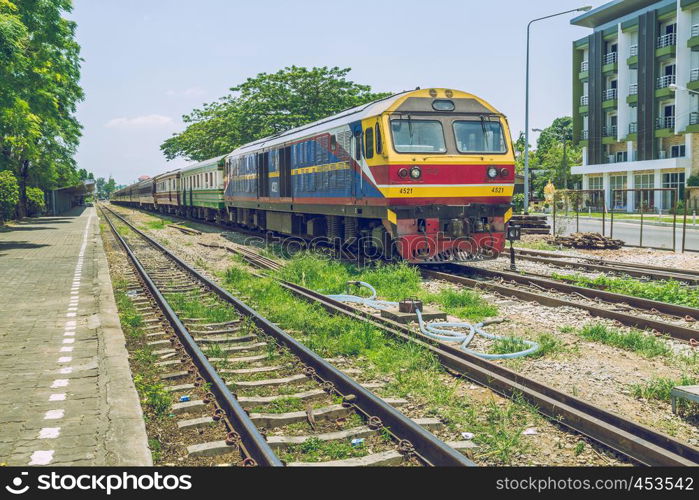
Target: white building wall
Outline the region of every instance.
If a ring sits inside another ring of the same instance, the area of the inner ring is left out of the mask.
[[[692,11],[682,10],[680,0],[677,3],[677,32],[676,63],[677,85],[681,88],[686,88],[690,78],[692,59],[691,49],[686,46],[691,34],[692,18]],[[685,130],[689,124],[690,110],[690,93],[685,90],[678,90],[675,94],[675,113],[676,117],[675,128],[675,133],[678,134]]]
[[[618,64],[617,87],[618,102],[617,109],[617,141],[622,141],[628,133],[631,113],[626,99],[629,95],[630,77],[630,70],[626,61],[630,54],[630,49],[633,39],[630,33],[622,31],[621,23],[618,26]]]

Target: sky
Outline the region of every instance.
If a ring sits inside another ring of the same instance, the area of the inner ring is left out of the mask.
[[[351,67],[350,79],[379,91],[400,91],[415,88],[443,87],[463,90],[482,97],[507,116],[514,136],[524,130],[526,29],[528,20],[586,5],[599,6],[604,2],[579,0],[429,0],[355,0],[349,3],[330,0],[259,0],[255,2],[231,0],[74,0],[74,11],[68,16],[77,22],[77,36],[83,58],[81,83],[87,96],[78,109],[78,118],[85,128],[77,155],[78,167],[94,173],[96,177],[114,177],[118,184],[132,183],[139,175],[153,175],[185,165],[184,159],[167,162],[158,148],[165,139],[184,128],[181,116],[228,93],[229,88],[261,72],[271,73],[289,65]],[[544,128],[557,117],[571,114],[572,100],[571,42],[589,34],[590,30],[569,24],[574,13],[535,23],[532,28],[530,128]]]

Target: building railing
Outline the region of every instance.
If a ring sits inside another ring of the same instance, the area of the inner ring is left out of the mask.
[[[668,46],[672,46],[676,45],[677,36],[676,33],[669,33],[658,37],[657,42],[657,48],[663,48]]]
[[[588,72],[589,68],[589,61],[583,61],[580,66],[580,72],[583,73]]]
[[[690,81],[695,81],[699,80],[699,68],[695,68],[690,71]]]
[[[617,52],[613,52],[606,54],[603,58],[603,65],[605,65],[617,63],[618,59],[618,55]]]
[[[588,140],[589,138],[589,130],[582,130],[580,136],[581,140]]]
[[[636,83],[629,85],[629,96],[638,95],[638,84]]]
[[[585,95],[580,97],[580,105],[583,106],[587,106],[589,103],[589,96]]]
[[[638,126],[637,122],[631,122],[629,125],[629,134],[634,134],[638,132]]]
[[[611,88],[613,89],[608,89],[603,92],[603,99],[604,101],[613,100],[617,98],[617,89]]]
[[[666,76],[658,77],[657,80],[657,88],[659,89],[666,88],[672,84],[676,84],[676,75],[664,75]]]
[[[656,129],[674,129],[675,125],[675,116],[668,116],[664,117],[658,117],[656,123]]]
[[[695,125],[699,124],[699,112],[691,112],[690,115],[690,122],[689,120],[690,125]]]
[[[635,45],[631,45],[629,51],[630,57],[638,56],[638,44],[633,44]]]
[[[691,34],[690,32],[691,37],[699,36],[699,24],[694,24],[696,25],[692,25],[691,30]]]
[[[602,133],[603,137],[616,137],[617,133],[617,127],[618,126],[615,125],[611,126],[606,126],[602,127]]]

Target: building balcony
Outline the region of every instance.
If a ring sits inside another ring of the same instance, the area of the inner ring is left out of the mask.
[[[670,86],[671,85],[676,83],[676,75],[667,75],[657,78],[656,84],[656,88],[659,89],[664,89]]]
[[[658,117],[656,121],[656,129],[660,130],[665,129],[674,129],[675,125],[675,116],[666,116],[664,117]]]
[[[589,130],[582,130],[580,134],[580,140],[585,141],[589,139]]]
[[[606,126],[602,127],[602,136],[605,137],[616,137],[617,135],[617,128],[616,124],[611,126]]]
[[[667,169],[676,170],[685,169],[691,166],[692,162],[691,158],[683,157],[677,158],[669,158],[652,160],[640,161],[633,159],[629,161],[619,161],[609,162],[610,158],[605,158],[605,163],[591,165],[575,166],[570,169],[573,175],[595,174],[614,173],[620,174],[629,172],[662,170]]]
[[[589,104],[589,96],[585,95],[580,97],[580,105],[583,106],[588,106]]]
[[[691,112],[690,115],[689,124],[692,125],[699,125],[699,112]]]
[[[637,134],[638,130],[638,126],[637,122],[631,122],[629,125],[629,134]]]
[[[632,96],[638,95],[638,84],[636,83],[629,85],[629,95]]]
[[[608,101],[617,99],[617,89],[612,88],[604,91],[602,97],[603,101]]]
[[[618,53],[616,52],[612,52],[607,54],[603,57],[603,65],[617,64],[618,60]]]
[[[671,46],[675,46],[677,41],[677,37],[676,33],[669,33],[658,37],[656,47],[659,49]]]
[[[690,81],[699,81],[699,68],[695,68],[690,71]]]
[[[631,45],[629,51],[629,57],[633,57],[638,56],[638,44],[633,44],[635,45]]]
[[[696,24],[691,27],[690,38],[687,43],[687,46],[694,51],[699,50],[699,24]]]
[[[589,61],[583,61],[580,66],[580,72],[583,73],[588,72],[589,70]]]

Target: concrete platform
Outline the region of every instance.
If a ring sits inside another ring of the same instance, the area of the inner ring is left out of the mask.
[[[0,394],[0,463],[19,466],[34,465],[150,465],[152,461],[139,400],[132,381],[124,338],[120,325],[94,207],[79,207],[61,216],[32,219],[17,225],[10,232],[0,232],[0,371],[4,389]]]

